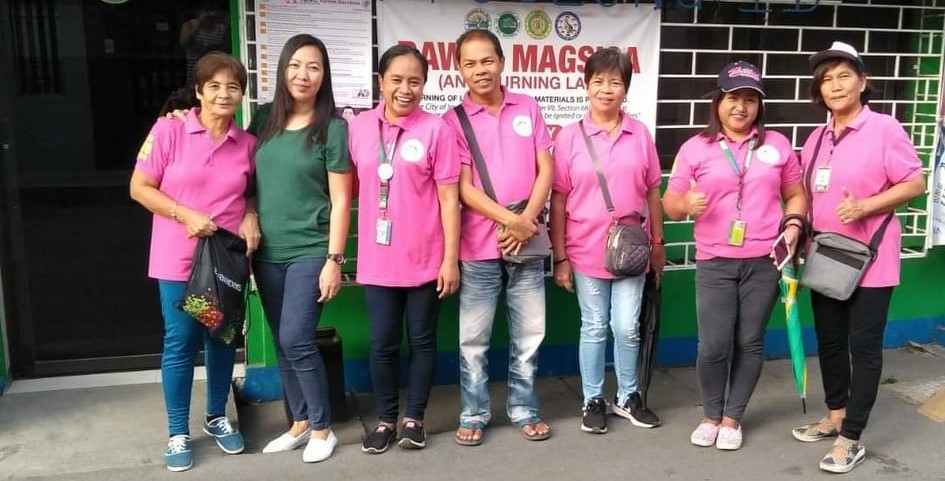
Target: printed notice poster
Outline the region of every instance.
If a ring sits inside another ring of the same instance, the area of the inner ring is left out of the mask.
[[[372,107],[372,33],[371,0],[256,0],[256,57],[258,70],[257,97],[260,103],[271,103],[275,90],[279,56],[286,41],[296,34],[307,33],[317,37],[324,42],[329,53],[335,102],[339,108],[367,109]]]
[[[612,46],[626,52],[633,62],[634,70],[624,110],[647,125],[653,134],[655,130],[660,34],[660,11],[646,5],[639,7],[632,3],[604,7],[593,2],[580,6],[558,6],[551,4],[500,2],[398,0],[377,2],[379,49],[383,51],[396,43],[413,45],[426,56],[430,65],[430,75],[425,87],[422,108],[438,115],[460,102],[467,89],[458,70],[454,41],[465,30],[476,28],[489,29],[500,38],[505,58],[503,84],[509,90],[534,96],[541,106],[547,124],[554,134],[563,126],[581,120],[587,111],[587,97],[584,82],[584,63],[597,49]]]

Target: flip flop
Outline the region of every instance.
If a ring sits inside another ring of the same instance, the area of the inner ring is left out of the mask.
[[[458,423],[460,428],[473,431],[473,437],[466,439],[460,437],[458,431],[455,436],[455,441],[459,444],[465,446],[478,446],[482,444],[484,440],[485,429],[485,425],[481,424],[481,422],[473,420],[475,421],[466,421]],[[478,430],[480,434],[478,438],[475,438],[475,431]]]
[[[536,426],[544,422],[540,419],[532,419],[520,426],[520,430],[523,436],[526,439],[530,441],[541,441],[549,439],[551,437],[552,433],[550,426],[548,426],[548,431],[543,433],[538,432]],[[529,426],[534,434],[529,434],[526,430]]]

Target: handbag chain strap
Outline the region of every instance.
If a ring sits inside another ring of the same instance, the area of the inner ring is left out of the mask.
[[[607,182],[604,175],[598,156],[592,142],[585,129],[583,120],[579,121],[581,131],[595,170],[600,188],[603,195],[606,207],[612,218],[613,223],[617,225],[617,218]],[[645,217],[639,212],[635,211],[630,214],[636,213],[641,219],[641,224],[645,221]]]
[[[819,136],[814,151],[805,174],[805,189],[809,203],[808,216],[813,231],[813,203],[812,176],[816,166],[816,162],[820,151],[827,126],[821,126],[814,132]],[[875,256],[887,228],[889,224],[895,215],[895,209],[893,209],[886,217],[881,225],[873,235],[868,246],[871,252]]]

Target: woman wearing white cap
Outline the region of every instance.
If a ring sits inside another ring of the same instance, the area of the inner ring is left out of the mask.
[[[868,103],[870,92],[863,62],[853,46],[835,41],[830,48],[811,56],[810,62],[814,75],[811,92],[813,102],[830,111],[830,121],[813,132],[806,141],[801,156],[807,194],[811,200],[811,221],[814,232],[835,232],[867,244],[879,232],[877,253],[850,299],[840,301],[812,290],[811,300],[818,343],[818,352],[828,413],[822,420],[793,429],[793,436],[804,443],[836,438],[833,446],[820,463],[821,470],[840,473],[848,472],[865,459],[865,449],[859,440],[876,397],[881,374],[883,336],[892,290],[899,282],[900,258],[900,224],[891,216],[896,207],[922,194],[926,184],[921,171],[921,163],[908,136],[894,117],[869,110]]]
[[[777,298],[779,274],[771,259],[773,242],[782,232],[791,253],[804,227],[807,204],[801,183],[799,164],[789,141],[779,132],[764,130],[764,90],[759,69],[750,63],[740,61],[726,65],[719,74],[706,129],[688,140],[678,151],[663,203],[667,215],[675,220],[693,216],[696,247],[696,306],[698,322],[698,351],[697,368],[704,417],[689,438],[693,445],[729,450],[740,449],[742,442],[741,420],[761,372],[763,361],[763,333]]]

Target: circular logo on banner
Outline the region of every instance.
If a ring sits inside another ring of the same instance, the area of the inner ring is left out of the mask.
[[[418,162],[422,158],[425,153],[425,149],[422,143],[416,139],[410,139],[401,146],[400,153],[401,158],[406,161],[411,163]]]
[[[514,118],[512,122],[512,126],[514,131],[521,136],[526,137],[531,136],[533,132],[533,128],[531,120],[528,116],[523,115],[519,115]]]
[[[521,23],[519,16],[515,12],[509,11],[504,11],[499,14],[496,20],[496,30],[502,37],[509,38],[514,36],[520,31]]]
[[[566,41],[571,41],[578,37],[581,32],[581,22],[578,16],[574,13],[566,10],[558,15],[555,20],[555,31],[559,38]]]
[[[488,30],[490,28],[491,18],[489,14],[484,10],[480,8],[476,8],[467,13],[464,18],[464,26],[465,30],[480,29]]]
[[[551,20],[546,12],[539,10],[531,11],[526,17],[525,22],[525,28],[528,35],[534,39],[541,40],[547,37],[551,31]]]
[[[757,152],[757,156],[759,160],[767,164],[772,165],[777,164],[780,160],[780,154],[776,148],[768,144],[765,144],[758,148]]]

